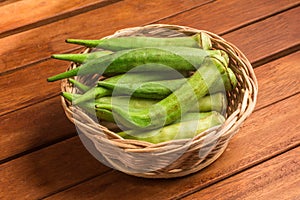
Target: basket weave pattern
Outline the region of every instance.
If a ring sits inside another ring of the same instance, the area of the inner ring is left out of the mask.
[[[257,96],[257,81],[251,65],[245,56],[237,47],[218,36],[210,32],[182,26],[155,24],[142,27],[123,29],[108,37],[133,36],[172,37],[187,35],[194,35],[195,33],[204,32],[210,36],[214,48],[223,50],[228,53],[230,60],[230,67],[236,75],[238,83],[236,89],[227,93],[227,97],[228,105],[226,113],[226,121],[222,126],[214,127],[204,132],[190,140],[185,139],[170,141],[158,144],[153,144],[146,142],[134,140],[126,140],[114,133],[109,123],[100,123],[82,110],[69,102],[62,98],[62,104],[67,116],[72,122],[76,124],[77,128],[93,141],[96,148],[110,166],[122,172],[136,176],[151,178],[168,178],[184,176],[198,171],[209,165],[217,159],[224,151],[231,137],[238,132],[239,128],[246,118],[250,115],[254,108]],[[61,87],[62,91],[74,93],[78,93],[77,89],[63,79]],[[100,77],[94,76],[89,76],[79,77],[74,78],[84,83],[90,80],[95,80]],[[67,69],[69,70],[78,66],[74,63]],[[86,53],[92,49],[85,49]],[[147,169],[145,171],[140,169]]]

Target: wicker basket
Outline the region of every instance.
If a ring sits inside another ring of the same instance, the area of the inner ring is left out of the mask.
[[[233,45],[220,37],[210,32],[181,26],[155,24],[142,27],[136,27],[121,30],[112,35],[107,37],[136,36],[173,37],[183,35],[192,35],[199,32],[206,32],[211,38],[214,48],[226,51],[230,57],[230,67],[234,72],[238,80],[238,84],[236,89],[227,93],[228,107],[226,113],[226,121],[222,126],[214,127],[190,140],[182,139],[156,144],[152,144],[141,141],[123,139],[113,132],[109,124],[100,123],[82,110],[62,98],[62,104],[67,116],[85,136],[91,139],[98,152],[97,159],[101,155],[101,161],[111,167],[128,174],[141,177],[154,178],[168,178],[184,176],[198,171],[209,165],[213,162],[222,154],[231,138],[239,129],[244,120],[250,115],[254,108],[257,97],[257,81],[251,65],[242,52]],[[63,79],[62,84],[62,91],[77,93],[77,89]],[[76,79],[82,82],[100,77],[83,77],[77,76]],[[77,67],[74,62],[67,70]],[[85,49],[86,53],[92,49]]]

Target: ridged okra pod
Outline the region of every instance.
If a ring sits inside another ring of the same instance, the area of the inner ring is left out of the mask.
[[[138,82],[116,82],[112,83],[112,82],[99,81],[98,86],[112,90],[114,95],[126,95],[143,98],[156,99],[162,99],[166,97],[185,83],[187,80],[188,79],[184,78],[179,79],[165,80],[160,81]],[[210,93],[222,92],[223,90],[230,91],[235,87],[237,82],[234,74],[230,68],[228,68],[226,73],[222,74],[222,79],[214,84],[210,89]]]
[[[114,53],[110,51],[98,51],[96,52],[87,53],[81,54],[55,54],[51,56],[52,58],[60,60],[71,61],[78,63],[82,63],[87,62],[91,60],[98,59],[98,58]]]
[[[73,86],[77,87],[79,89],[83,92],[85,92],[89,90],[90,88],[90,87],[84,84],[83,84],[80,82],[74,79],[70,78],[67,80],[74,85]]]
[[[220,125],[224,123],[225,119],[222,115],[217,112],[213,111],[208,113],[188,113],[184,116],[180,122],[176,122],[167,126],[163,127],[159,129],[145,131],[137,130],[129,130],[122,132],[117,133],[125,139],[131,139],[144,141],[149,142],[154,144],[178,139],[187,139],[192,138],[204,131],[212,127]]]
[[[134,111],[134,110],[146,108],[151,106],[158,102],[158,100],[138,98],[125,96],[116,96],[112,97],[108,96],[97,99],[93,102],[89,101],[90,102],[84,102],[78,105],[91,114],[95,114],[99,119],[112,122],[115,122],[113,115],[112,110],[95,108],[101,105],[109,105],[116,106],[125,107],[129,106],[129,111]],[[192,105],[189,112],[204,112],[215,111],[219,113],[224,113],[227,105],[227,100],[225,94],[220,92],[210,95],[205,96],[199,99],[198,104]],[[82,95],[69,93],[64,91],[62,94],[63,97],[71,102],[75,99]],[[186,117],[183,119],[187,119]],[[187,115],[190,116],[192,115]]]
[[[128,73],[114,76],[101,81],[101,83],[105,83],[109,85],[115,85],[129,82],[134,84],[135,83],[140,83],[149,81],[153,81],[162,80],[182,78],[183,77],[181,73],[170,71],[172,72],[166,73],[155,73],[151,72],[145,73]],[[73,101],[74,104],[76,104],[93,99],[94,99],[106,96],[111,95],[113,91],[111,89],[103,87],[99,86],[101,87],[94,87],[92,88],[81,96]]]
[[[100,109],[95,107],[95,103],[93,102],[85,102],[81,104],[80,103],[80,107],[86,111],[88,113],[92,115],[96,115],[99,119],[104,120],[110,122],[115,122],[111,111],[104,109]],[[66,92],[62,92],[62,94],[61,95],[66,99],[71,102],[73,101],[73,99],[81,95],[75,94],[74,94]]]
[[[98,40],[89,40],[71,39],[67,39],[66,42],[69,43],[83,45],[87,47],[95,47],[115,51],[138,48],[147,47],[161,47],[170,46],[195,47],[193,48],[199,47],[205,49],[210,49],[212,46],[209,36],[205,33],[198,33],[192,36],[188,36],[168,38],[149,37],[139,36],[124,37],[110,38],[106,38]]]
[[[115,53],[92,60],[83,64],[79,67],[54,76],[47,79],[50,82],[79,75],[96,74],[106,75],[118,73],[125,73],[133,69],[136,71],[170,71],[174,70],[181,71],[192,71],[199,68],[205,57],[215,55],[221,55],[228,60],[228,55],[224,52],[220,50],[210,50],[206,51],[202,49],[185,47],[162,47],[150,48],[140,48],[136,49],[119,51]]]

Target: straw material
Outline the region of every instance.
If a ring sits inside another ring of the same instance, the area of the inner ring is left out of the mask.
[[[217,35],[207,31],[194,29],[189,27],[159,24],[155,24],[142,27],[136,27],[121,30],[112,35],[105,38],[127,36],[175,37],[185,35],[194,35],[195,33],[204,32],[210,36],[214,48],[223,50],[227,52],[230,58],[230,67],[234,72],[237,78],[238,82],[236,89],[227,93],[228,107],[226,113],[226,121],[222,126],[214,127],[198,135],[190,140],[185,139],[172,141],[156,144],[152,144],[147,142],[134,140],[125,140],[113,132],[115,126],[110,123],[99,122],[86,113],[78,107],[70,105],[71,103],[62,98],[62,104],[67,116],[83,134],[92,140],[96,148],[102,155],[106,165],[128,174],[141,177],[154,178],[166,178],[179,177],[194,173],[209,165],[217,159],[223,152],[232,136],[237,133],[241,125],[253,110],[256,103],[258,87],[256,78],[251,64],[242,52],[232,44],[226,41]],[[64,79],[62,82],[62,91],[74,93],[78,93],[77,89],[75,88]],[[75,79],[84,83],[88,80],[95,80],[100,77],[94,76],[75,77]],[[69,70],[78,66],[74,62],[68,69]],[[91,51],[91,49],[86,49],[85,52]]]

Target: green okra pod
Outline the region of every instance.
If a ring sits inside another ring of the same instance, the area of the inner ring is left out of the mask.
[[[162,99],[166,97],[185,83],[187,80],[185,77],[180,79],[164,80],[160,81],[140,82],[129,82],[131,81],[125,82],[111,82],[99,81],[98,86],[106,88],[112,90],[114,95],[128,95],[136,97],[144,98],[157,99]],[[211,87],[209,93],[213,93],[232,90],[236,85],[236,79],[234,74],[231,69],[227,68],[227,73],[225,73],[221,76],[222,80],[218,81]]]
[[[91,60],[98,59],[98,58],[114,53],[110,51],[98,51],[96,52],[87,53],[81,54],[55,54],[51,56],[52,58],[61,60],[70,61],[78,63],[83,63],[87,62]]]
[[[112,94],[112,90],[106,89],[108,88],[98,87],[94,87],[92,88],[79,97],[73,100],[73,102],[72,102],[74,105],[94,99],[101,98],[101,97],[110,96]]]
[[[113,117],[112,112],[105,109],[100,109],[95,107],[95,103],[91,102],[84,102],[79,105],[79,107],[80,107],[86,111],[88,113],[92,115],[96,115],[98,118],[99,119],[104,120],[110,122],[115,122]],[[74,94],[66,92],[62,92],[62,94],[61,94],[63,97],[71,102],[73,101],[73,99],[81,95],[75,94]]]
[[[70,78],[67,80],[79,89],[84,92],[88,91],[90,88],[90,87],[84,84],[83,84],[80,82],[74,79]]]
[[[135,83],[147,82],[148,81],[166,80],[174,78],[180,78],[184,77],[180,73],[171,71],[172,72],[166,73],[155,73],[151,72],[145,73],[128,73],[114,76],[99,82],[103,83],[116,85],[118,83],[126,83],[130,82],[134,84]],[[111,89],[100,86],[101,87],[96,87],[92,88],[80,97],[75,99],[72,104],[78,104],[85,101],[106,96],[111,95],[113,91]]]
[[[179,79],[169,80],[158,81],[134,83],[130,82],[131,83],[125,83],[121,84],[115,83],[109,83],[102,81],[98,82],[98,86],[106,88],[112,90],[114,95],[128,95],[136,97],[154,99],[162,99],[166,97],[181,86],[181,85],[187,81],[184,77],[183,79]]]
[[[191,105],[197,104],[198,100],[202,97],[209,93],[209,88],[216,82],[221,79],[221,74],[226,73],[226,69],[227,65],[223,65],[227,63],[222,62],[223,58],[219,56],[218,58],[212,57],[207,57],[200,68],[188,79],[186,83],[167,97],[155,104],[147,108],[136,111],[129,111],[117,106],[112,107],[111,105],[96,105],[96,107],[103,109],[112,110],[114,115],[115,120],[120,124],[128,128],[135,129],[145,129],[149,128],[151,129],[161,127],[169,124],[179,119],[181,115],[187,112],[191,109]]]
[[[119,73],[125,73],[133,69],[133,67],[135,71],[175,71],[173,70],[182,71],[192,71],[198,68],[207,56],[220,55],[224,57],[229,57],[226,53],[220,50],[209,50],[207,51],[202,49],[183,47],[155,47],[151,48],[142,48],[130,50],[125,50],[121,51],[105,56],[95,59],[83,64],[77,68],[73,69],[57,75],[51,77],[47,79],[50,82],[79,75],[95,74],[99,74],[103,75]],[[223,59],[225,63],[228,60]]]
[[[209,36],[205,33],[198,33],[192,36],[177,37],[169,38],[145,37],[141,36],[135,37],[128,37],[106,38],[98,40],[89,40],[71,39],[67,39],[66,42],[69,43],[83,45],[87,47],[93,47],[106,49],[114,51],[146,47],[158,47],[173,46],[194,47],[192,48],[200,47],[205,49],[209,49],[212,47],[211,42]]]
[[[151,106],[158,102],[158,100],[138,98],[125,96],[116,96],[112,97],[108,96],[106,97],[102,97],[97,99],[93,102],[84,102],[78,105],[86,109],[90,113],[95,113],[94,109],[102,105],[112,105],[112,109],[115,106],[119,106],[123,108],[129,107],[129,111],[133,111],[139,109],[146,108]],[[192,106],[189,112],[204,112],[215,111],[220,113],[224,113],[227,105],[227,101],[225,93],[216,93],[214,94],[205,96],[199,99],[198,104],[200,105],[195,104]],[[107,121],[109,118],[112,123],[113,115],[112,110],[106,110],[106,114],[104,117],[102,113],[97,114],[96,112],[98,118]],[[75,99],[80,97],[82,95],[69,93],[64,91],[61,95],[71,102]],[[104,111],[104,109],[101,110]],[[109,117],[106,116],[109,115]],[[100,110],[102,109],[97,109]]]
[[[213,111],[208,113],[187,113],[183,119],[179,122],[157,129],[148,131],[134,130],[129,130],[122,132],[117,133],[125,139],[131,139],[144,141],[156,144],[159,143],[179,139],[187,139],[192,138],[204,131],[212,127],[220,125],[224,123],[225,119],[222,115],[217,112]]]
[[[114,106],[118,106],[124,108],[129,107],[129,111],[134,110],[146,108],[151,106],[159,102],[159,101],[160,100],[139,98],[126,96],[116,96],[112,97],[110,96],[106,96],[108,97],[103,97],[95,100],[95,105],[97,106],[104,105],[108,105],[106,104],[112,105],[112,109],[109,111],[112,111]],[[198,100],[198,105],[197,103],[191,106],[191,108],[188,112],[201,112],[216,111],[220,113],[224,113],[226,109],[227,103],[226,95],[221,92],[209,95],[203,97]]]

